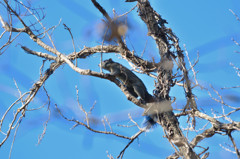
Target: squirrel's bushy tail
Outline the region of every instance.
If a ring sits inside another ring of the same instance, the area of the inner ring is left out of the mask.
[[[144,127],[148,130],[155,127],[156,125],[156,121],[155,123],[154,117],[152,117],[148,115],[148,117],[147,115],[143,124]]]

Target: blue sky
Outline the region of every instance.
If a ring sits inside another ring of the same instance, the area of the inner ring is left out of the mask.
[[[43,123],[48,119],[48,113],[45,108],[38,111],[28,111],[20,127],[12,151],[12,159],[25,159],[56,158],[60,159],[69,158],[73,159],[86,158],[92,159],[97,158],[107,158],[107,151],[116,157],[129,141],[109,135],[93,133],[80,126],[72,130],[73,123],[66,122],[54,112],[54,103],[58,104],[59,108],[70,118],[78,118],[82,115],[77,107],[75,86],[77,85],[79,90],[80,102],[87,110],[96,102],[93,115],[100,117],[107,116],[112,124],[113,128],[129,136],[133,135],[137,130],[117,127],[116,124],[127,124],[128,120],[127,114],[130,112],[140,124],[144,119],[141,115],[142,110],[129,102],[117,87],[108,81],[87,76],[81,76],[72,70],[66,64],[57,70],[46,83],[46,87],[51,98],[51,107],[52,113],[46,134],[41,144],[37,146],[37,139],[43,130]],[[196,58],[198,52],[200,57],[197,67],[199,82],[207,88],[211,84],[217,89],[229,86],[239,85],[239,80],[234,69],[229,65],[230,61],[239,67],[239,54],[233,52],[240,50],[231,39],[240,40],[240,23],[228,9],[232,9],[236,14],[240,15],[240,5],[238,0],[225,0],[211,1],[207,0],[197,1],[186,0],[182,1],[150,0],[153,7],[160,15],[168,21],[168,25],[180,39],[181,45],[185,44],[192,62]],[[37,51],[44,51],[25,36],[21,36],[0,58],[0,112],[1,116],[10,104],[15,101],[18,95],[13,79],[17,82],[22,92],[26,92],[39,77],[39,69],[42,64],[42,59],[25,53],[17,44],[19,43]],[[101,21],[102,15],[95,9],[90,0],[79,1],[75,0],[68,1],[64,0],[32,0],[33,5],[45,7],[46,17],[44,24],[48,27],[58,24],[60,19],[71,28],[75,41],[78,50],[86,46],[90,47],[101,43],[101,39],[96,33],[97,26]],[[157,127],[153,130],[140,136],[139,140],[134,142],[126,151],[124,156],[126,159],[133,158],[165,158],[174,152],[173,149],[165,138],[161,127]],[[134,50],[140,54],[144,48],[146,41],[148,41],[144,57],[148,59],[154,58],[158,59],[156,46],[153,40],[146,36],[147,30],[145,24],[137,16],[136,9],[127,16],[131,27],[127,39],[130,50]],[[53,38],[57,48],[62,52],[66,54],[73,52],[71,37],[61,24],[54,32]],[[229,141],[226,137],[217,136],[213,138],[202,141],[201,146],[212,145],[209,150],[211,158],[231,158],[232,154],[221,149],[219,145]],[[137,3],[126,3],[122,0],[102,0],[101,3],[111,16],[113,7],[119,15],[128,11]],[[206,92],[197,89],[193,92],[198,96],[199,106],[210,112],[209,106],[219,110],[209,98]],[[101,57],[97,54],[83,60],[79,60],[79,67],[84,68],[90,68],[99,72],[98,64]],[[171,95],[177,98],[177,107],[181,108],[184,104],[184,96],[182,88],[172,88]],[[0,150],[0,158],[8,158],[12,139],[12,135]],[[43,91],[40,91],[31,107],[36,108],[44,104],[47,99]],[[154,89],[153,80],[146,76],[137,74],[144,81],[150,93]],[[114,55],[104,55],[104,59],[111,58],[127,66],[128,64]],[[227,96],[233,94],[239,97],[239,89],[220,92]],[[186,119],[181,118],[180,122],[185,126]],[[236,106],[236,102],[231,103]],[[234,119],[239,121],[239,117]],[[5,13],[0,11],[1,15]]]

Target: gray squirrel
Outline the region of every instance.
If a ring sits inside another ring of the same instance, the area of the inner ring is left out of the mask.
[[[136,76],[132,71],[120,64],[116,62],[114,62],[111,58],[102,62],[101,63],[102,68],[109,71],[110,73],[110,75],[114,76],[122,82],[126,87],[130,94],[131,93],[135,98],[140,97],[143,101],[143,102],[151,107],[157,104],[158,105],[159,103],[154,101],[154,100],[153,96],[149,94],[144,84],[141,79]],[[156,113],[147,113],[145,114],[146,118],[145,122],[142,124],[147,128],[145,129],[149,129],[155,126],[156,124],[156,117],[157,117]],[[150,111],[148,110],[147,110],[148,112]]]
[[[132,71],[120,64],[116,62],[114,62],[111,58],[102,62],[101,61],[102,68],[109,71],[110,73],[110,75],[114,76],[118,79],[125,85],[127,89],[131,94],[132,95],[137,98],[138,97],[139,97],[147,103],[151,101],[153,97],[149,94],[144,84],[141,79],[138,78]]]

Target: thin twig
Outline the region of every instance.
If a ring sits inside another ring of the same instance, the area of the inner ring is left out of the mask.
[[[126,149],[132,144],[134,140],[138,138],[138,137],[145,131],[141,130],[140,131],[136,133],[136,134],[131,137],[131,140],[120,153],[117,158],[118,158],[122,157],[120,158],[122,159]]]
[[[21,119],[18,124],[15,130],[14,135],[11,146],[9,154],[9,159],[11,158],[12,151],[15,140],[18,129],[21,123],[22,119]]]
[[[82,125],[83,126],[89,130],[94,132],[97,133],[105,134],[109,134],[122,138],[130,140],[132,139],[129,137],[118,134],[112,131],[104,131],[96,130],[87,125],[83,123],[78,121],[79,120],[74,119],[70,119],[64,116],[60,110],[57,106],[56,104],[55,107],[62,118],[63,117],[65,120],[73,122],[78,125]]]
[[[41,133],[38,137],[38,146],[40,144],[42,140],[46,133],[48,123],[50,120],[51,113],[50,106],[51,101],[50,103],[50,97],[45,87],[43,85],[43,88],[48,98],[48,105],[47,110],[49,114],[48,113],[48,118],[44,124],[43,123],[44,127],[42,134]]]
[[[71,27],[70,29],[66,24],[62,24],[64,25],[64,29],[68,30],[69,33],[71,37],[73,45],[75,57],[76,59],[75,58],[76,62],[76,64],[75,62],[77,68],[77,56],[76,49],[74,41],[73,35],[71,31]]]
[[[237,15],[230,9],[228,10],[235,16],[238,21],[240,21],[240,18],[237,16],[239,15]]]
[[[128,14],[132,11],[138,6],[136,4],[134,7],[127,12],[123,14],[116,17],[117,18],[123,17],[124,16]]]

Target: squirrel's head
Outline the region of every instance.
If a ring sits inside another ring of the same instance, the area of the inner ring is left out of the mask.
[[[105,60],[102,62],[101,63],[103,69],[109,70],[110,67],[112,63],[114,63],[112,59],[111,58],[107,60]]]

